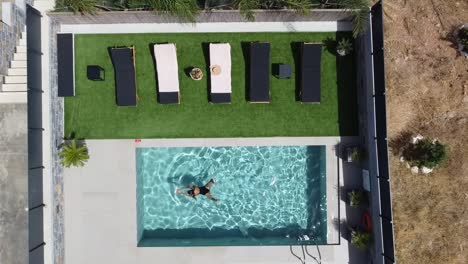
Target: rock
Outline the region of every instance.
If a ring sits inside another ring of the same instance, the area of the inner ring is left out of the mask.
[[[405,159],[402,155],[399,160],[401,162],[405,162]]]
[[[410,169],[410,164],[408,163],[406,163],[406,168]]]
[[[414,137],[412,137],[412,144],[416,144],[418,141],[423,139],[424,137],[421,135],[419,134]]]
[[[418,174],[419,172],[419,168],[417,166],[413,166],[412,168],[411,166],[411,172],[414,174]]]
[[[422,172],[420,173],[427,174],[428,174],[432,172],[433,170],[433,169],[422,166],[420,170]]]

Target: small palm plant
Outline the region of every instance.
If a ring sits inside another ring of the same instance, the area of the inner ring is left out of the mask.
[[[358,207],[365,203],[367,199],[367,196],[365,192],[361,190],[354,190],[348,193],[349,202],[351,207]]]
[[[366,151],[363,149],[358,147],[354,147],[351,153],[351,159],[356,162],[360,162],[364,160],[366,157]]]
[[[353,49],[353,46],[351,40],[347,38],[344,38],[339,41],[338,40],[337,49],[337,53],[341,56],[345,56],[349,54]]]
[[[356,229],[353,229],[351,232],[351,243],[361,250],[365,250],[368,248],[372,241],[372,237],[370,233],[363,232]]]
[[[76,139],[72,139],[69,144],[63,144],[61,147],[62,149],[59,155],[61,159],[61,164],[66,167],[68,168],[72,166],[79,167],[81,167],[85,165],[85,164],[89,159],[88,149],[86,145],[83,144],[81,145],[78,144]]]

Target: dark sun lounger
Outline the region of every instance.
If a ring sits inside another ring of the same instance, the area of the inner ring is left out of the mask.
[[[270,71],[270,43],[256,43],[254,42],[250,44],[249,61],[250,67],[249,71],[250,77],[249,100],[253,103],[270,103],[270,91],[269,87]]]
[[[320,103],[321,91],[321,79],[320,81],[321,73],[321,64],[322,44],[308,43],[301,43],[301,60],[300,64],[301,68],[300,71],[300,75],[301,101],[305,103]]]
[[[133,47],[125,47],[123,48],[111,48],[111,57],[115,72],[116,98],[116,104],[119,106],[135,106],[137,103],[136,87],[135,66],[134,55],[135,57],[135,51]]]

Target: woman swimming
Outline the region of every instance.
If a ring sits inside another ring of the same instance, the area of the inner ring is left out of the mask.
[[[204,195],[209,199],[218,202],[218,200],[213,197],[210,192],[210,190],[211,186],[215,183],[215,179],[211,179],[208,183],[203,186],[199,187],[195,186],[196,185],[188,186],[184,187],[176,190],[176,194],[181,194],[186,195],[195,199],[197,195]],[[184,189],[189,189],[187,192],[183,192]]]

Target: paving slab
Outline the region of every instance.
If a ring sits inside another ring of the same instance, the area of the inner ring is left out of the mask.
[[[70,168],[64,170],[64,198],[65,246],[65,264],[80,263],[129,263],[142,264],[155,259],[160,263],[186,264],[203,262],[207,264],[230,263],[270,263],[296,263],[300,261],[292,254],[289,246],[210,247],[137,247],[136,159],[135,152],[136,147],[210,146],[271,145],[327,145],[327,168],[332,185],[327,191],[338,192],[338,175],[342,175],[334,147],[342,139],[338,137],[305,137],[303,138],[243,138],[221,139],[178,139],[120,140],[87,140],[90,157],[89,161],[83,168]],[[340,244],[331,246],[318,246],[324,263],[349,263],[348,242],[342,238]],[[302,258],[302,250],[300,246],[293,246],[293,252]],[[319,255],[316,247],[308,246],[309,252],[315,256]],[[342,210],[340,218],[346,218],[345,210]],[[336,218],[338,214],[336,211],[332,217]],[[353,137],[346,140],[358,140]],[[314,261],[308,256],[308,262]],[[332,203],[338,203],[337,198]]]
[[[27,194],[27,109],[26,104],[0,104],[0,207],[0,263],[13,264],[23,264],[28,262],[28,226],[27,213],[25,209],[28,205]]]

